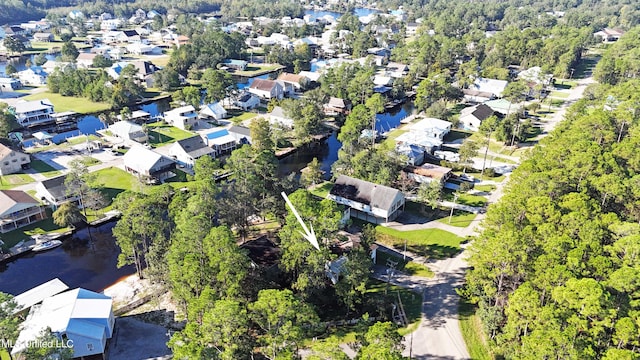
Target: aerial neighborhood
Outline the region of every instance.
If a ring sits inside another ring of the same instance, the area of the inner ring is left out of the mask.
[[[58,2],[0,3],[0,359],[548,359],[640,359],[639,215],[640,193],[637,148],[640,131],[640,9],[620,0],[600,4],[508,1],[456,2],[251,0]]]

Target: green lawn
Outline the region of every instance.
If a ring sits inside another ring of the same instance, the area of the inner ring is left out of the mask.
[[[404,268],[404,272],[405,272],[410,275],[418,276],[430,278],[434,276],[434,273],[426,266],[422,264],[411,261],[411,262],[407,263]]]
[[[407,132],[407,130],[400,129],[396,128],[388,133],[386,138],[382,144],[386,144],[390,146],[395,146],[395,139],[401,135]]]
[[[66,97],[59,94],[55,94],[48,91],[45,92],[29,95],[23,98],[25,100],[32,100],[49,99],[54,106],[54,110],[57,112],[72,111],[83,114],[100,112],[103,111],[108,110],[112,107],[108,103],[98,102],[93,102],[88,99],[79,97]]]
[[[83,156],[80,161],[82,164],[88,167],[102,163],[99,160],[90,156]]]
[[[568,98],[569,94],[570,93],[559,91],[553,91],[548,95],[551,97],[556,98],[560,98],[564,99]]]
[[[37,172],[46,177],[49,178],[57,176],[62,175],[61,171],[57,170],[50,165],[43,161],[39,160],[32,160],[30,164],[30,167]]]
[[[376,226],[377,239],[380,243],[389,245],[399,249],[403,248],[406,240],[408,250],[418,255],[439,259],[450,257],[456,254],[460,249],[460,244],[465,240],[452,233],[438,229],[428,229],[405,231],[401,231],[394,229],[381,226]]]
[[[454,213],[449,223],[449,216],[438,219],[437,221],[443,223],[448,224],[452,226],[459,227],[466,227],[470,225],[475,218],[476,218],[477,214],[471,213],[464,211],[458,210],[454,210]]]
[[[136,177],[118,168],[111,167],[94,172],[96,176],[95,185],[101,186],[103,192],[109,201],[114,198],[120,193],[127,190],[142,190],[141,184]]]
[[[72,146],[77,145],[88,142],[89,141],[93,141],[100,140],[99,136],[94,135],[90,135],[86,136],[87,135],[80,135],[82,136],[78,136],[71,138],[66,139],[67,143]]]
[[[11,358],[7,350],[3,348],[0,348],[0,360],[11,360]]]
[[[19,174],[12,174],[8,175],[0,176],[0,190],[6,190],[11,189],[18,186],[31,183],[35,181],[32,177],[27,174],[17,173]]]
[[[461,299],[459,305],[459,322],[461,331],[471,358],[475,360],[490,360],[494,358],[489,352],[480,318],[475,314],[476,308],[474,305],[467,302]]]
[[[2,248],[6,250],[13,246],[21,240],[28,240],[31,235],[41,234],[51,232],[63,232],[68,230],[68,228],[59,226],[53,223],[51,210],[47,209],[47,218],[43,220],[18,229],[0,235],[0,239],[2,239],[5,244]]]
[[[180,140],[192,137],[196,134],[159,122],[157,123],[149,124],[149,140],[150,144],[155,147],[159,147],[168,144],[173,143]]]
[[[484,206],[487,202],[486,198],[482,196],[469,194],[460,194],[460,195],[455,203],[459,204],[476,207],[480,207]],[[448,201],[454,201],[454,197],[453,192],[446,191],[444,195],[444,199]]]
[[[239,124],[244,121],[256,117],[257,115],[256,113],[248,112],[243,112],[238,115],[233,116],[228,120],[230,121],[234,124]]]
[[[323,199],[327,197],[329,193],[332,188],[334,183],[333,183],[329,181],[326,181],[313,187],[308,190],[313,194]]]
[[[421,319],[422,303],[422,299],[421,295],[400,287],[393,285],[387,285],[387,283],[382,281],[372,279],[367,289],[366,293],[372,296],[385,296],[385,290],[387,290],[386,300],[391,303],[397,302],[399,294],[407,319],[409,323],[407,327],[400,328],[398,332],[402,335],[405,335],[415,330],[419,324]]]
[[[478,185],[474,186],[474,189],[478,191],[486,192],[490,192],[496,190],[496,186],[491,184],[487,185]]]
[[[262,64],[250,63],[244,71],[235,71],[234,74],[240,76],[248,77],[252,77],[278,70],[283,69],[284,66],[277,64]]]

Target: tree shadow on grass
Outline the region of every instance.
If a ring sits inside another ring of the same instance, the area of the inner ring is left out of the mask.
[[[461,249],[457,247],[447,246],[437,244],[425,245],[419,245],[413,244],[407,246],[407,250],[411,251],[413,253],[418,254],[422,254],[426,257],[430,259],[434,259],[438,260],[452,257],[459,253]]]

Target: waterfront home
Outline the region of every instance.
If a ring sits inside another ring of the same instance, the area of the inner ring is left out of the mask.
[[[240,71],[244,71],[246,68],[248,64],[248,62],[244,60],[234,59],[226,59],[221,63],[223,67],[224,66],[228,67],[228,68]]]
[[[54,107],[48,99],[40,99],[42,100],[24,101],[18,101],[14,106],[14,111],[18,124],[23,127],[28,127],[36,125],[40,125],[54,122],[52,117]]]
[[[78,67],[83,68],[89,68],[93,66],[93,62],[95,58],[98,54],[96,53],[80,53],[76,59],[76,63]]]
[[[5,175],[12,174],[20,171],[28,167],[30,162],[30,156],[27,154],[17,150],[11,148],[1,143],[0,144],[0,176]]]
[[[173,160],[154,151],[146,148],[140,145],[135,145],[130,148],[124,156],[123,159],[124,166],[126,171],[136,176],[142,180],[151,182],[162,181],[176,175],[171,171],[175,169],[175,164]]]
[[[145,132],[141,125],[139,125],[130,121],[119,121],[115,123],[108,126],[109,131],[115,136],[127,141],[133,141],[139,143],[144,143],[148,142],[148,136]]]
[[[251,144],[252,140],[250,129],[246,127],[242,126],[231,126],[228,130],[229,134],[232,135],[235,139],[238,145]]]
[[[198,115],[195,109],[192,105],[187,105],[168,111],[164,113],[164,120],[169,124],[183,130],[190,130],[197,124],[198,120]]]
[[[196,160],[205,156],[209,156],[213,157],[215,154],[215,150],[207,145],[199,135],[195,135],[192,137],[177,141],[169,149],[169,155],[181,165],[185,167],[192,168],[194,165]]]
[[[405,156],[408,164],[411,165],[419,165],[425,162],[425,149],[419,146],[412,144],[396,144],[396,152],[401,155]]]
[[[294,124],[294,120],[289,116],[285,112],[283,108],[279,106],[275,106],[272,111],[268,114],[267,118],[270,124],[274,126],[288,128],[293,128]]]
[[[46,212],[39,202],[23,191],[13,190],[2,190],[0,193],[0,233],[5,233],[28,225],[32,223],[37,222],[46,218]]]
[[[30,308],[35,305],[40,303],[46,299],[69,289],[68,285],[67,285],[58,278],[54,278],[54,279],[39,285],[20,294],[16,295],[13,299],[17,307],[13,310],[14,315]]]
[[[71,201],[71,202],[75,202],[79,201],[79,196],[74,196],[69,194],[65,185],[66,175],[62,175],[54,178],[47,179],[37,183],[35,188],[36,192],[36,198],[49,205],[54,210],[63,203]]]
[[[233,103],[236,106],[240,108],[245,111],[255,108],[260,105],[260,98],[256,95],[252,93],[248,92],[244,92],[238,96]]]
[[[17,358],[33,341],[37,340],[43,331],[48,328],[62,341],[68,340],[73,344],[72,349],[74,358],[103,354],[106,348],[107,340],[111,338],[114,330],[115,318],[112,307],[114,303],[109,296],[80,288],[60,293],[44,299],[41,304],[32,306],[26,319],[21,325],[21,331],[10,353]]]
[[[16,74],[21,83],[26,85],[41,86],[46,84],[46,80],[48,76],[47,72],[42,67],[38,66],[33,66],[25,70],[17,72]]]
[[[54,37],[52,33],[44,32],[33,33],[33,40],[37,42],[50,42],[54,40]]]
[[[409,128],[411,132],[420,132],[424,133],[428,136],[438,139],[442,141],[445,135],[449,133],[451,129],[452,123],[444,120],[433,118],[425,118],[416,123],[412,124]]]
[[[286,93],[291,94],[295,92],[299,92],[307,88],[309,84],[309,79],[304,76],[283,72],[278,76],[277,81],[284,85]]]
[[[338,203],[350,207],[350,216],[356,218],[377,224],[392,221],[404,210],[405,198],[402,192],[396,189],[354,178],[344,175],[340,175],[336,181],[328,196],[328,198]]]
[[[200,109],[199,114],[200,118],[207,120],[216,120],[214,121],[225,119],[228,115],[226,109],[222,106],[220,102],[215,102],[217,103],[213,103],[205,105]]]
[[[323,105],[324,114],[328,116],[334,116],[339,114],[346,115],[351,111],[351,102],[345,99],[333,97],[330,97],[328,103],[324,104]]]
[[[238,141],[238,137],[230,133],[228,129],[222,129],[218,128],[218,129],[208,133],[202,135],[204,142],[205,140],[206,145],[210,147],[215,151],[216,155],[222,154],[230,151],[236,148]]]
[[[494,114],[494,110],[485,104],[481,104],[469,107],[468,107],[461,110],[459,121],[461,127],[467,130],[478,131],[480,126],[482,122]]]
[[[284,90],[281,84],[276,81],[264,79],[255,79],[252,83],[248,90],[249,92],[254,94],[263,100],[280,99],[284,98]]]

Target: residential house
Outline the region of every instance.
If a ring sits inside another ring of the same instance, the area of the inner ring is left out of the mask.
[[[255,108],[260,105],[260,98],[256,95],[252,93],[248,92],[244,92],[236,98],[233,104],[238,107],[245,111]]]
[[[169,124],[183,130],[191,130],[197,124],[198,120],[198,115],[195,109],[192,105],[189,105],[181,107],[165,112],[164,115],[164,120]]]
[[[109,21],[107,20],[112,20],[113,18],[112,14],[111,14],[107,12],[102,12],[98,17],[98,19],[102,22]]]
[[[352,106],[351,102],[349,100],[335,97],[330,97],[329,102],[323,105],[324,114],[328,116],[333,116],[341,114],[346,115],[350,113]]]
[[[106,19],[101,21],[100,26],[101,31],[105,31],[109,32],[110,31],[114,31],[122,26],[123,22],[121,19]],[[106,14],[109,15],[110,17],[110,14]]]
[[[409,69],[408,65],[403,64],[395,62],[389,62],[386,66],[385,70],[386,70],[390,77],[395,78],[401,78],[405,77],[408,73]]]
[[[7,90],[11,91],[20,89],[22,88],[22,84],[19,80],[12,78],[10,78],[0,77],[0,88],[2,91]]]
[[[420,24],[419,24],[415,22],[410,22],[406,24],[405,29],[405,33],[408,37],[416,35]]]
[[[36,194],[36,198],[51,206],[52,209],[55,209],[63,203],[71,201],[72,202],[79,201],[79,197],[69,195],[65,183],[66,175],[56,177],[47,179],[40,182],[35,186]]]
[[[232,69],[240,71],[244,71],[246,68],[248,64],[248,62],[244,60],[232,59],[225,59],[222,63],[222,65]]]
[[[68,13],[68,17],[73,20],[78,19],[82,19],[85,17],[82,11],[78,10],[73,10]]]
[[[536,66],[522,71],[518,73],[518,77],[528,83],[532,87],[536,85],[541,85],[544,87],[550,86],[553,82],[553,75],[549,74],[543,73],[541,67]]]
[[[402,134],[395,139],[396,145],[397,147],[406,146],[416,146],[422,149],[426,152],[431,153],[442,146],[443,141],[437,137],[435,137],[431,134],[423,131],[409,131]]]
[[[5,233],[28,225],[46,218],[46,214],[43,208],[37,200],[33,199],[30,195],[23,191],[13,190],[2,190],[0,193],[0,233]]]
[[[21,326],[21,331],[10,353],[17,358],[29,345],[39,337],[42,331],[48,328],[62,340],[69,340],[73,344],[72,348],[74,358],[103,354],[105,352],[107,340],[112,337],[115,323],[115,318],[112,307],[114,303],[109,296],[80,288],[76,288],[44,299],[41,304],[32,306],[28,316]]]
[[[37,42],[50,42],[54,40],[54,37],[52,33],[40,32],[33,34],[33,40]]]
[[[52,115],[54,112],[54,107],[48,99],[41,99],[43,100],[23,101],[16,102],[14,106],[14,111],[18,124],[23,127],[28,127],[36,125],[40,125],[54,122]]]
[[[624,36],[624,31],[617,29],[605,28],[602,30],[594,33],[593,35],[598,38],[602,39],[602,42],[608,43],[617,41],[623,34]]]
[[[319,80],[321,76],[321,73],[317,72],[307,71],[300,71],[298,75],[305,77],[308,79],[310,84],[313,83],[318,83]]]
[[[231,126],[228,130],[229,134],[233,136],[235,138],[238,145],[251,144],[252,141],[250,129],[246,127],[242,126]]]
[[[262,79],[255,79],[252,83],[248,90],[250,93],[254,94],[260,98],[264,100],[277,99],[282,99],[284,96],[284,90],[281,84],[277,82],[272,80]]]
[[[148,123],[151,119],[151,114],[145,111],[141,110],[135,110],[129,114],[126,115],[126,120],[139,124]],[[121,115],[116,115],[116,116],[120,121],[124,120],[123,116]]]
[[[278,76],[277,81],[283,83],[285,88],[285,92],[291,94],[295,92],[299,92],[307,88],[309,84],[309,79],[301,75],[299,75],[283,72]]]
[[[412,132],[421,132],[425,133],[429,136],[438,139],[442,141],[446,135],[450,132],[452,124],[451,122],[434,118],[425,118],[416,123],[412,124],[409,128]]]
[[[93,66],[93,61],[98,54],[94,53],[80,53],[76,59],[76,63],[78,67],[85,68],[89,68]]]
[[[32,67],[22,71],[17,72],[16,74],[21,83],[27,85],[40,86],[46,84],[46,80],[48,76],[47,72],[42,67],[38,66],[32,66]]]
[[[28,167],[30,162],[30,156],[27,154],[20,151],[15,150],[1,143],[0,144],[0,176],[11,174],[18,172]]]
[[[175,162],[169,158],[142,146],[132,146],[123,157],[124,166],[126,171],[136,176],[140,179],[152,182],[155,181],[162,181],[176,175],[171,171],[175,169]]]
[[[20,294],[16,295],[13,299],[16,305],[16,307],[12,313],[16,314],[29,309],[33,306],[40,303],[45,299],[60,293],[69,289],[68,285],[67,285],[58,278],[53,279],[28,290]]]
[[[68,67],[74,68],[75,66],[76,65],[70,62],[66,62],[53,60],[47,60],[41,67],[43,72],[45,73],[45,76],[53,72],[57,69],[61,70],[62,71],[66,69]],[[37,69],[38,72],[41,69]]]
[[[208,104],[202,107],[199,112],[199,117],[205,120],[212,120],[216,121],[224,119],[228,116],[226,109],[222,106],[220,102]]]
[[[484,104],[480,104],[474,106],[465,108],[461,110],[459,121],[461,127],[467,130],[478,131],[480,126],[482,122],[491,116],[496,112],[488,106]]]
[[[22,27],[16,25],[12,25],[10,26],[4,26],[3,29],[6,37],[7,36],[26,36],[28,32],[27,30],[22,28]]]
[[[508,82],[504,80],[489,79],[483,78],[476,78],[473,84],[470,85],[468,89],[463,89],[464,96],[465,100],[474,103],[480,103],[500,97],[502,97],[502,93],[507,86]]]
[[[294,120],[286,114],[283,108],[279,106],[275,106],[272,111],[268,114],[267,118],[270,124],[274,126],[288,128],[293,128],[294,124]]]
[[[162,51],[159,47],[151,45],[140,43],[133,43],[126,46],[127,52],[134,55],[153,54],[160,54],[163,52]]]
[[[403,211],[405,202],[405,197],[399,190],[343,175],[340,175],[336,181],[328,196],[328,198],[338,203],[350,207],[350,216],[374,223],[380,223],[392,221]]]
[[[494,111],[503,115],[508,115],[508,114],[517,112],[518,108],[517,104],[514,104],[503,98],[504,99],[497,99],[484,102],[484,104],[490,107]]]
[[[204,156],[215,156],[215,150],[207,145],[199,135],[195,135],[195,136],[175,142],[169,149],[169,155],[181,165],[190,168],[194,166],[196,160]]]
[[[241,137],[237,134],[233,134],[227,129],[222,129],[218,128],[218,129],[208,133],[202,135],[206,145],[213,149],[217,155],[229,152],[236,148],[237,144],[241,142]],[[247,140],[245,143],[249,143]]]
[[[162,15],[158,12],[154,10],[151,10],[146,13],[147,20],[148,19],[152,19],[156,17],[156,16],[160,16]]]
[[[126,141],[133,141],[139,143],[148,143],[148,137],[144,130],[143,130],[142,126],[130,121],[119,121],[109,125],[109,131],[115,136],[125,140]]]
[[[452,169],[445,167],[428,163],[421,166],[406,166],[403,170],[408,176],[411,179],[418,183],[426,183],[437,182],[444,186],[446,182],[452,175]]]
[[[126,42],[133,43],[140,42],[141,40],[141,35],[135,30],[123,30],[122,33]]]
[[[153,87],[153,74],[160,69],[152,63],[148,61],[136,60],[137,61],[125,62],[119,62],[115,63],[107,70],[107,74],[111,76],[114,80],[118,80],[119,76],[122,71],[126,66],[131,65],[137,70],[136,76],[140,82],[142,84],[147,87]]]
[[[408,165],[419,165],[425,162],[425,148],[412,144],[396,144],[396,152],[401,155],[406,156]]]

